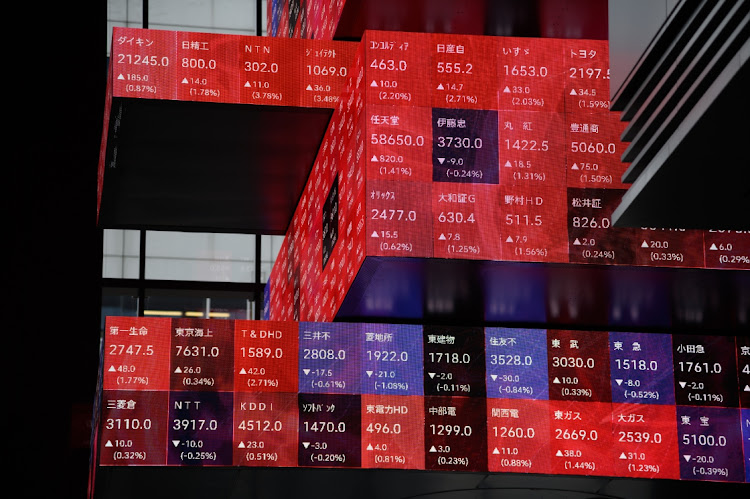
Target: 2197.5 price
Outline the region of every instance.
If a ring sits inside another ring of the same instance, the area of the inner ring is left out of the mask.
[[[582,67],[570,67],[568,77],[576,79],[610,79],[610,69],[606,69],[590,67],[586,68]]]

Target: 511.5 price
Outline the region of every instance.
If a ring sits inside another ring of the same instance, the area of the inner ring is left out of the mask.
[[[533,226],[540,226],[543,224],[541,215],[536,215],[532,216],[525,214],[506,214],[505,219],[506,225]]]

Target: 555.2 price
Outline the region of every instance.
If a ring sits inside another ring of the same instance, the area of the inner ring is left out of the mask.
[[[437,62],[437,66],[436,68],[438,73],[455,74],[473,74],[473,65],[470,63],[463,64],[459,62]]]

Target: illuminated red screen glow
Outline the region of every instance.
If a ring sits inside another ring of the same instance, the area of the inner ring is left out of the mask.
[[[556,474],[743,482],[746,476],[743,441],[747,436],[747,389],[749,351],[744,337],[589,331],[352,323],[107,317],[102,362],[103,386],[99,424],[99,465],[390,468]]]
[[[302,316],[285,315],[284,299],[275,299],[276,280],[268,281],[272,300],[269,319],[333,320],[352,280],[349,276],[342,282],[329,266],[319,264],[340,246],[342,258],[356,257],[340,265],[356,270],[366,256],[453,259],[632,266],[749,269],[750,238],[747,233],[673,229],[613,228],[611,217],[627,187],[620,179],[628,165],[619,160],[627,145],[618,139],[625,125],[618,114],[609,111],[608,42],[599,40],[569,40],[367,31],[355,56],[310,179],[313,200],[297,210],[289,236],[298,240],[297,231],[322,218],[325,198],[336,181],[339,199],[337,227],[332,228],[337,241],[320,244],[315,237],[302,240],[305,250],[293,252],[293,268],[299,266],[313,294]]]
[[[331,323],[367,256],[642,266],[749,269],[750,238],[743,232],[613,228],[610,217],[623,193],[619,115],[609,112],[607,43],[602,41],[505,38],[367,31],[360,44],[254,38],[247,40],[215,35],[117,29],[113,40],[111,88],[115,97],[169,99],[251,105],[330,107],[334,112],[269,280],[269,321],[234,321],[107,318],[103,357],[99,465],[349,467],[513,472],[747,482],[748,471],[742,441],[747,439],[747,346],[742,338],[656,335],[635,338],[612,332],[501,329],[493,336],[486,328],[384,327]]]

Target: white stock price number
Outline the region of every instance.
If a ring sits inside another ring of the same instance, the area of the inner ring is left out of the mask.
[[[345,360],[346,356],[346,351],[342,349],[338,350],[330,349],[313,349],[305,348],[303,351],[303,359],[322,360]]]
[[[531,366],[533,361],[531,356],[527,355],[526,356],[507,354],[497,355],[499,354],[490,354],[490,364],[500,366],[510,365],[515,366]]]
[[[182,58],[181,64],[182,68],[197,69],[208,69],[212,70],[217,67],[217,63],[215,59],[189,58]]]
[[[400,434],[402,430],[401,425],[398,423],[391,424],[385,423],[370,423],[366,429],[366,431],[371,433],[394,434]]]
[[[281,421],[277,420],[273,421],[267,420],[243,420],[238,425],[238,429],[249,431],[274,432],[282,431],[283,425]]]
[[[424,136],[420,135],[413,136],[410,134],[400,134],[372,133],[370,143],[373,145],[407,146],[415,146],[420,147],[424,145],[425,141]]]
[[[505,438],[532,439],[535,437],[535,429],[531,427],[526,428],[520,427],[493,427],[494,437]]]
[[[111,429],[118,430],[122,429],[127,430],[150,430],[152,425],[151,419],[147,418],[142,420],[137,418],[107,418],[105,425],[106,429]]]
[[[173,419],[173,430],[194,431],[207,430],[214,431],[218,429],[218,424],[217,420],[193,419]]]
[[[336,423],[331,421],[327,422],[318,421],[313,422],[304,421],[303,426],[305,432],[332,433],[342,433],[346,432],[346,422],[341,422]]]
[[[404,351],[374,350],[375,351],[366,350],[367,360],[372,360],[388,362],[392,361],[395,362],[404,362],[408,361],[408,352]]]
[[[417,214],[415,210],[392,209],[385,209],[381,210],[377,209],[371,209],[371,220],[392,220],[413,222],[417,220]]]
[[[448,352],[429,352],[429,361],[432,363],[437,363],[462,364],[468,364],[471,362],[471,358],[470,354],[466,353]]]
[[[279,347],[275,348],[263,347],[240,347],[241,355],[242,357],[251,358],[263,358],[278,359],[283,357],[283,349]]]
[[[176,345],[177,352],[177,356],[194,357],[218,357],[220,353],[219,347],[215,346],[210,347],[200,346],[188,346]]]
[[[438,424],[431,424],[430,426],[432,435],[445,436],[456,436],[467,437],[472,435],[473,430],[471,426],[467,425],[461,426],[462,425]]]
[[[567,368],[586,368],[593,369],[595,366],[595,361],[593,358],[565,357],[552,357],[552,367]]]
[[[308,75],[313,76],[338,76],[343,77],[347,76],[347,69],[345,66],[339,67],[333,66],[311,65],[307,65]]]

